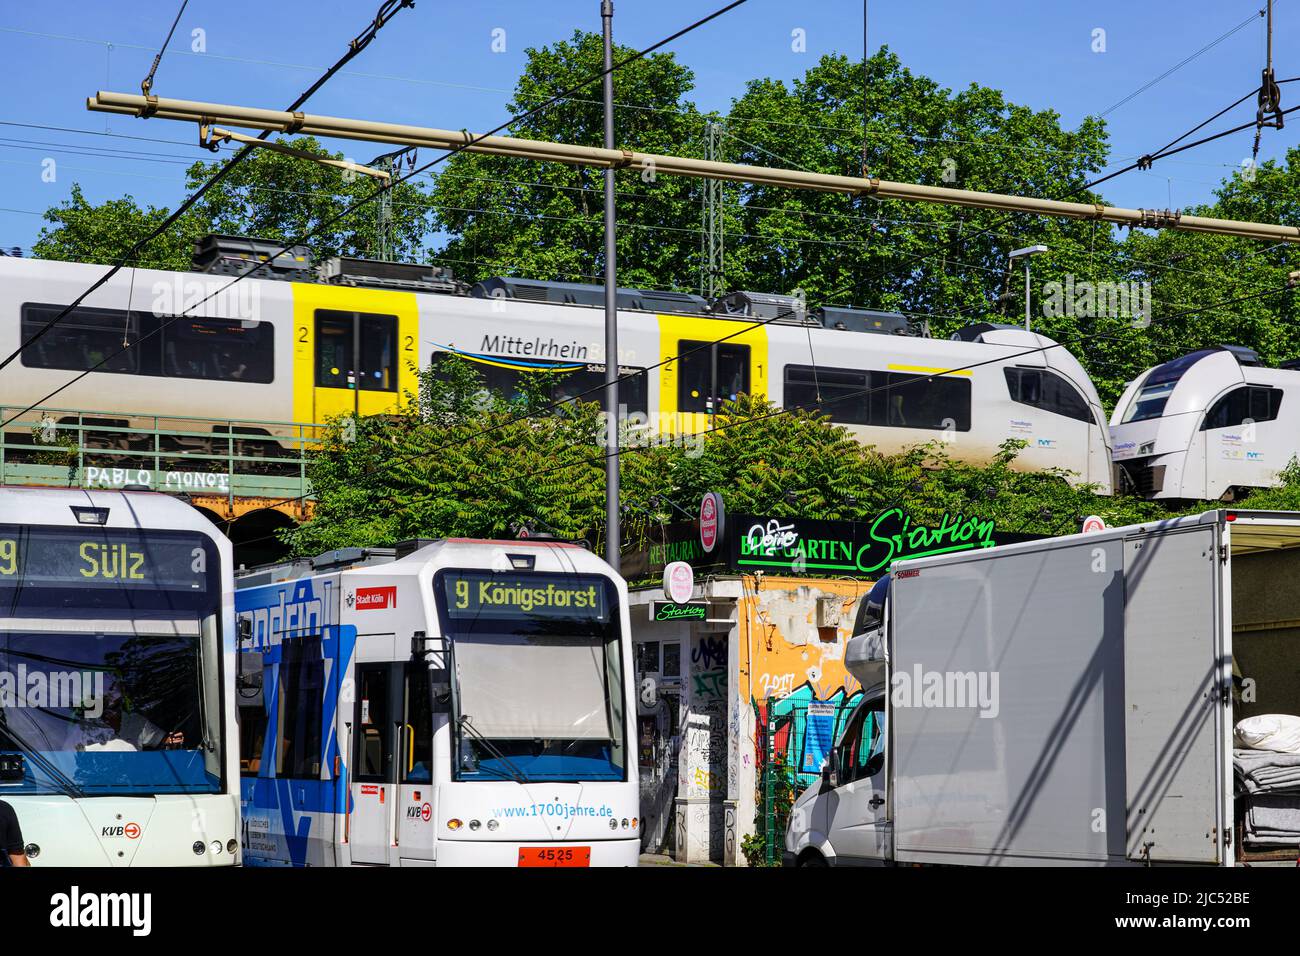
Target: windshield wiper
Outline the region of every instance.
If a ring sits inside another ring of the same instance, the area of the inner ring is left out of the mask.
[[[517,782],[522,784],[527,782],[527,778],[509,758],[485,737],[473,727],[469,715],[462,715],[459,719],[460,726],[466,730],[487,749],[491,755],[499,760],[509,768],[510,776]]]
[[[19,750],[41,770],[68,796],[75,799],[86,798],[86,793],[69,777],[28,743],[4,720],[0,726],[0,732],[9,738],[12,743],[16,744]]]

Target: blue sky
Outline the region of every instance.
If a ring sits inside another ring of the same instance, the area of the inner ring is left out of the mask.
[[[31,247],[42,225],[38,213],[62,200],[77,181],[93,203],[130,193],[141,203],[172,206],[182,198],[185,165],[210,155],[196,148],[192,126],[89,113],[83,103],[97,88],[136,92],[178,7],[178,0],[3,0],[0,43],[8,90],[0,112],[0,247]],[[1147,3],[1052,0],[870,0],[869,43],[890,46],[908,67],[956,90],[974,82],[1000,89],[1014,102],[1058,111],[1067,127],[1108,108],[1249,17],[1264,0],[1153,0]],[[528,48],[568,37],[575,28],[599,29],[599,0],[564,0],[458,3],[418,0],[415,9],[401,12],[368,49],[309,102],[308,111],[474,130],[497,126]],[[331,62],[378,8],[378,0],[191,0],[153,88],[164,96],[283,108]],[[696,75],[695,101],[701,108],[724,110],[752,77],[798,77],[824,52],[862,53],[862,0],[752,0],[669,47]],[[1257,86],[1264,55],[1264,21],[1258,19],[1106,116],[1118,166],[1163,144]],[[1107,201],[1124,206],[1184,206],[1208,199],[1212,188],[1250,155],[1253,133],[1247,131],[1116,179],[1102,189]],[[628,46],[646,46],[721,5],[722,0],[616,0],[615,37]],[[1279,78],[1300,75],[1300,0],[1276,0],[1274,60]],[[1295,142],[1300,120],[1281,131],[1266,130],[1259,158],[1278,158]],[[1222,128],[1254,118],[1254,102],[1248,102],[1210,128]],[[371,144],[334,144],[362,162],[382,149]],[[1283,86],[1283,107],[1300,103],[1300,83]],[[792,52],[791,31],[805,30],[807,52]],[[52,157],[57,165],[55,182],[42,181],[43,162]],[[492,52],[493,30],[505,29],[506,52]],[[206,53],[191,52],[194,29],[204,30]],[[1093,52],[1093,30],[1105,30],[1105,53]],[[39,124],[63,129],[37,129],[11,124]]]

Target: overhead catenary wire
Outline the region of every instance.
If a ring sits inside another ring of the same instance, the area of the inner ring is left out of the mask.
[[[132,260],[137,258],[141,250],[173,225],[212,188],[224,179],[255,150],[253,146],[246,144],[146,236],[134,243],[131,248],[84,292],[23,341],[18,347],[0,362],[0,372],[14,361],[22,352],[65,318],[90,295],[106,283]],[[367,47],[381,29],[399,12],[414,5],[414,0],[384,0],[374,20],[360,33],[349,42],[347,51],[291,104],[290,112],[302,106],[345,65]],[[258,138],[264,139],[270,136],[268,131]],[[143,98],[147,101],[155,100],[151,95]]]
[[[378,188],[300,236],[283,245],[263,262],[255,262],[219,289],[212,292],[177,315],[159,325],[148,334],[128,343],[119,351],[111,354],[0,424],[0,428],[8,425],[17,417],[44,403],[128,349],[159,333],[181,318],[287,252],[372,201],[387,190],[460,153],[477,141],[466,132],[464,142],[456,145],[445,153],[387,185]],[[609,68],[592,75],[555,95],[530,111],[514,117],[478,138],[488,137],[560,101],[572,93],[645,56],[744,4],[748,0],[732,0],[730,2],[651,45],[618,60]],[[46,331],[70,312],[84,297],[108,279],[104,278],[52,319],[42,331]],[[19,354],[31,341],[21,344],[0,366],[1,370]],[[410,4],[412,0],[386,0],[385,8],[394,3]],[[358,52],[364,45],[358,46],[355,39],[350,46],[350,53]],[[151,108],[159,102],[158,97],[149,97]],[[236,157],[244,156],[253,147],[245,147]],[[323,80],[317,82],[309,93],[317,89]]]
[[[154,59],[148,72],[142,81],[141,86],[142,92],[146,95],[150,94],[156,72],[169,45],[176,28],[188,4],[188,0],[182,0],[181,4],[163,43]]]

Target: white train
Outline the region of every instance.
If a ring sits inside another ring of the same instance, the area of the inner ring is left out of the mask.
[[[1300,452],[1300,363],[1288,362],[1278,369],[1263,367],[1255,351],[1235,345],[1195,351],[1146,371],[1127,386],[1111,417],[1111,436],[1119,488],[1157,499],[1237,499],[1245,490],[1277,484],[1279,474]]]
[[[476,363],[488,385],[510,391],[527,375],[553,376],[556,397],[587,392],[604,379],[602,288],[516,279],[490,279],[469,289],[435,267],[334,259],[311,271],[305,250],[220,293],[230,278],[276,244],[211,236],[196,249],[196,273],[123,270],[0,373],[3,406],[22,408],[132,342],[137,344],[63,392],[50,405],[121,419],[140,414],[261,422],[315,423],[340,414],[375,414],[393,409],[416,384],[416,370],[453,351]],[[1029,442],[1016,464],[1021,470],[1065,469],[1074,481],[1111,493],[1111,458],[1102,406],[1090,379],[1073,355],[1041,335],[987,323],[970,326],[949,340],[907,335],[902,315],[834,307],[804,313],[790,297],[735,293],[712,303],[688,294],[620,290],[619,332],[620,404],[658,435],[701,433],[720,403],[740,393],[759,394],[784,407],[819,407],[884,453],[939,439],[954,459],[984,464],[1008,437]],[[0,257],[0,352],[10,353],[102,275],[104,266]]]

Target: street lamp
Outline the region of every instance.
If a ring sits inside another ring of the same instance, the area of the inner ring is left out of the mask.
[[[1030,278],[1030,258],[1035,255],[1048,252],[1048,247],[1040,244],[1015,250],[1009,253],[1008,260],[1008,272],[1016,259],[1024,259],[1025,295],[1025,330],[1029,331],[1031,327]]]

